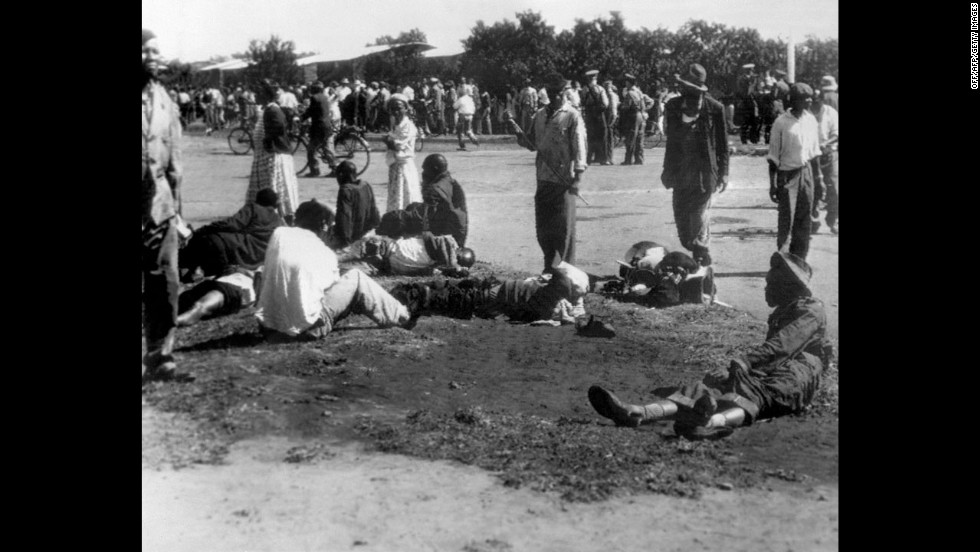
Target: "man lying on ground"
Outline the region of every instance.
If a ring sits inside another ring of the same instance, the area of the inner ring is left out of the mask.
[[[231,266],[255,266],[264,263],[266,249],[274,231],[285,224],[278,213],[279,196],[270,187],[257,192],[255,201],[244,206],[232,217],[209,224],[194,232],[186,247],[179,252],[179,262],[180,268],[187,271],[183,278],[185,282],[192,281],[199,266],[206,277],[221,274]]]
[[[599,414],[612,420],[619,426],[633,427],[666,419],[675,419],[674,429],[677,434],[693,440],[719,438],[730,435],[736,427],[750,424],[756,420],[777,417],[801,411],[811,402],[820,385],[822,375],[828,365],[832,350],[826,338],[826,316],[822,302],[812,297],[808,284],[813,272],[805,261],[790,253],[776,252],[771,259],[771,268],[766,278],[765,296],[768,304],[775,308],[768,320],[769,328],[766,341],[733,361],[727,369],[721,368],[709,372],[701,382],[686,386],[661,388],[654,391],[657,400],[644,406],[623,403],[611,392],[599,386],[590,387],[588,394],[589,401]]]
[[[672,252],[662,245],[649,241],[635,243],[627,252],[624,261],[620,262],[620,280],[609,282],[602,288],[604,292],[616,293],[654,307],[661,308],[687,303],[700,304],[712,304],[716,293],[712,266],[701,266],[687,253],[678,251]]]
[[[177,325],[181,327],[191,326],[206,318],[229,315],[253,305],[256,299],[256,283],[262,270],[252,270],[236,266],[228,269],[221,277],[205,280],[191,289],[180,294],[178,302],[179,307]]]
[[[282,227],[276,230],[270,242],[263,271],[263,281],[256,315],[263,333],[268,339],[317,339],[325,337],[339,321],[353,313],[367,316],[380,327],[400,326],[410,328],[415,322],[407,308],[361,271],[353,269],[340,276],[336,254],[323,243],[319,235],[334,221],[332,211],[314,199],[300,205],[295,214],[295,227]]]
[[[370,276],[383,275],[431,276],[437,268],[443,275],[453,277],[466,276],[470,267],[475,263],[475,254],[471,249],[459,247],[452,235],[436,236],[429,232],[424,232],[421,236],[393,239],[381,236],[370,236],[361,240],[347,253],[340,257],[341,268],[356,268]]]
[[[489,318],[505,316],[512,321],[531,323],[545,321],[553,325],[574,323],[577,318],[585,315],[583,297],[589,290],[589,279],[586,273],[567,263],[562,262],[551,273],[522,280],[508,280],[500,281],[495,278],[469,278],[461,280],[438,280],[427,282],[397,285],[391,292],[396,297],[419,299],[421,311],[417,315],[438,315],[466,319],[474,317]]]

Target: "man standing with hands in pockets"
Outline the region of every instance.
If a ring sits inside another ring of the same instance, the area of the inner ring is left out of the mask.
[[[563,98],[569,82],[556,72],[547,78],[545,88],[551,102],[535,113],[526,132],[517,125],[509,113],[504,116],[517,135],[518,143],[529,150],[537,152],[536,161],[537,190],[535,196],[535,217],[537,240],[542,250],[544,261],[544,272],[550,272],[562,262],[575,263],[576,200],[582,173],[586,170],[586,126],[581,114],[576,110],[567,106]]]

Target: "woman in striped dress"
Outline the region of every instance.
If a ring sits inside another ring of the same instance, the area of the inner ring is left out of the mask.
[[[257,193],[262,189],[271,188],[280,196],[279,213],[287,223],[291,224],[295,210],[299,203],[297,178],[287,132],[286,117],[283,111],[275,101],[276,85],[267,79],[260,86],[258,102],[261,107],[253,134],[254,154],[246,198],[246,204],[254,201]]]
[[[408,204],[422,201],[421,187],[418,172],[414,161],[415,145],[418,134],[417,128],[408,116],[408,98],[402,94],[393,94],[388,102],[388,110],[391,115],[391,130],[384,139],[387,149],[385,161],[389,168],[388,198],[386,212],[404,209]]]

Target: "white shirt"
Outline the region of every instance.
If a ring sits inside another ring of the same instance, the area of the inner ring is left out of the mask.
[[[352,92],[350,88],[346,85],[342,85],[337,88],[336,92],[338,97],[338,101],[342,101]]]
[[[472,98],[468,95],[462,95],[454,103],[453,108],[461,115],[475,115],[475,104]]]
[[[293,93],[289,92],[284,92],[279,96],[277,104],[278,102],[281,108],[290,108],[294,110],[300,106],[296,97]]]
[[[804,110],[802,116],[798,118],[788,111],[780,116],[772,126],[769,152],[766,158],[776,163],[779,170],[791,170],[801,168],[804,164],[821,155],[818,125],[815,117],[808,110]]]
[[[273,234],[268,247],[263,271],[264,279],[256,317],[262,326],[293,336],[297,335],[308,329],[320,319],[323,308],[322,301],[326,290],[339,280],[338,260],[335,254],[311,231],[296,227],[279,227]]]
[[[838,111],[831,106],[824,104],[819,112],[815,114],[818,124],[819,143],[821,147],[825,146],[831,139],[838,138],[838,122],[839,116]],[[836,149],[836,144],[833,149]]]
[[[419,237],[397,239],[392,245],[388,259],[393,274],[406,275],[412,275],[421,272],[429,273],[435,263],[426,250],[423,239]]]
[[[415,100],[415,94],[414,89],[410,86],[406,85],[401,92],[410,102]]]
[[[240,289],[242,293],[242,307],[249,306],[255,302],[254,278],[246,274],[239,272],[217,278],[216,281],[228,284]]]

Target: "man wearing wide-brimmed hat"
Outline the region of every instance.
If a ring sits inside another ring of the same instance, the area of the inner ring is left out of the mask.
[[[795,83],[790,88],[789,97],[790,109],[779,117],[773,125],[767,158],[770,176],[770,199],[778,204],[778,221],[777,248],[805,259],[808,253],[811,230],[811,215],[814,203],[815,188],[822,179],[819,164],[821,154],[818,124],[816,119],[808,109],[812,101],[813,89],[805,83]]]
[[[590,387],[588,394],[590,402],[600,415],[611,419],[619,426],[634,427],[663,420],[675,420],[674,433],[689,439],[716,439],[730,435],[737,426],[749,425],[755,421],[801,412],[812,401],[820,386],[822,377],[832,357],[832,346],[826,337],[826,313],[822,302],[814,298],[808,286],[812,271],[805,261],[792,254],[779,252],[773,254],[765,288],[766,301],[774,310],[768,320],[769,328],[765,342],[732,361],[727,369],[721,368],[711,371],[698,384],[661,388],[652,392],[658,399],[647,405],[624,404],[611,392],[599,386]]]
[[[190,379],[188,374],[178,372],[173,355],[176,323],[178,314],[179,278],[178,252],[179,240],[177,229],[181,206],[180,188],[182,179],[182,169],[180,145],[182,134],[178,107],[157,79],[162,64],[155,33],[143,28],[142,37],[142,248],[141,258],[143,283],[143,325],[145,334],[146,350],[142,360],[142,382]]]
[[[729,170],[729,154],[723,105],[707,93],[705,68],[698,64],[691,64],[684,75],[676,74],[675,79],[681,90],[681,96],[669,100],[665,108],[665,117],[667,136],[662,181],[665,187],[673,190],[673,212],[681,245],[691,251],[691,255],[700,266],[710,266],[712,262],[708,247],[710,239],[709,212],[712,194],[726,190]]]
[[[626,73],[623,78],[624,83],[621,104],[619,109],[620,121],[620,132],[624,139],[625,147],[625,159],[622,165],[642,165],[644,160],[644,151],[643,147],[644,137],[644,114],[649,107],[644,100],[644,95],[636,85],[636,77],[630,73]]]
[[[598,69],[584,72],[588,80],[581,96],[581,103],[587,131],[587,163],[604,165],[607,161],[605,147],[607,131],[605,114],[609,104],[609,100],[605,90],[598,83]]]
[[[835,77],[827,75],[821,78],[821,94],[824,104],[834,108],[834,110],[839,112],[838,103],[838,86]]]

